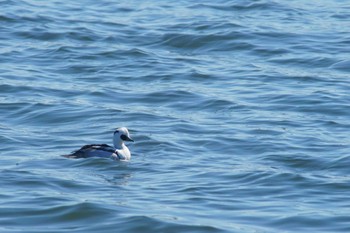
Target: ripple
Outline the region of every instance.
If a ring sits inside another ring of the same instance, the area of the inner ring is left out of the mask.
[[[201,49],[208,50],[209,47],[211,51],[222,51],[230,49],[231,50],[249,50],[255,47],[250,43],[240,41],[235,43],[235,40],[238,40],[247,36],[244,32],[233,32],[222,34],[210,34],[206,35],[186,34],[168,34],[164,35],[162,41],[164,41],[162,45],[170,46],[177,49],[187,49],[196,50]],[[212,46],[214,42],[216,46]]]
[[[223,4],[217,5],[219,4],[197,4],[192,6],[192,8],[210,8],[218,10],[227,11],[231,12],[234,11],[240,12],[249,11],[263,11],[268,10],[266,11],[273,10],[286,10],[286,8],[281,5],[276,3],[272,4],[267,2],[261,1],[252,3],[248,3],[244,1],[237,1],[237,2],[233,4],[229,3]],[[292,10],[289,7],[288,10]]]
[[[348,60],[343,60],[345,61],[340,61],[336,63],[331,65],[330,68],[342,71],[346,71],[346,72],[350,71],[350,61]]]

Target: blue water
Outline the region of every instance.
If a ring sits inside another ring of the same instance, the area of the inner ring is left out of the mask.
[[[245,232],[350,232],[350,145],[350,59],[349,2],[336,0],[284,1],[263,0],[203,1],[132,1],[57,1],[5,0],[0,3],[0,232]],[[133,155],[130,162],[117,162],[107,159],[67,159],[60,156],[89,143],[111,143],[114,129],[120,126],[128,127],[135,142],[128,145]]]

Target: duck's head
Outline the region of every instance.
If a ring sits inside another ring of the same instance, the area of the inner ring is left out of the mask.
[[[121,128],[117,128],[114,132],[113,142],[115,147],[117,148],[118,147],[125,141],[130,141],[134,142],[134,141],[130,136],[130,134],[127,128],[123,127],[119,127]]]

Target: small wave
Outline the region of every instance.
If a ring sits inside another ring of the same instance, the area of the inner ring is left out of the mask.
[[[340,71],[349,72],[350,70],[350,60],[342,60],[344,61],[340,61],[335,63],[330,66],[331,69],[335,69]]]

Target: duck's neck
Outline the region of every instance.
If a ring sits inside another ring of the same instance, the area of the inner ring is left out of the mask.
[[[114,147],[117,149],[122,149],[124,146],[125,145],[123,141],[119,140],[115,140],[114,138],[113,143]]]

